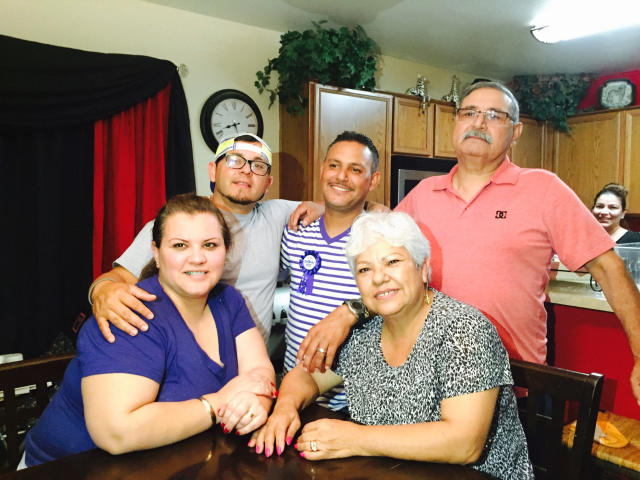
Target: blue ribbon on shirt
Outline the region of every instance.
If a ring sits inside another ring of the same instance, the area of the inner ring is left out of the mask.
[[[307,250],[301,258],[299,264],[303,272],[303,276],[298,287],[297,292],[304,294],[311,294],[313,285],[314,276],[321,266],[321,257],[317,251]]]

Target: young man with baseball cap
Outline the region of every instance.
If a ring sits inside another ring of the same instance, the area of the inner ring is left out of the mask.
[[[290,216],[300,204],[296,202],[281,200],[260,201],[274,180],[271,176],[272,152],[268,145],[256,135],[242,133],[224,140],[219,145],[214,159],[208,167],[212,190],[211,201],[223,211],[232,233],[233,245],[227,256],[225,267],[221,281],[234,286],[242,293],[261,333],[266,342],[270,332],[272,317],[272,308],[279,266],[279,256],[282,234]],[[89,295],[95,317],[106,339],[111,342],[115,340],[110,330],[109,322],[132,335],[137,333],[136,327],[144,331],[149,327],[135,312],[149,320],[153,316],[140,300],[150,301],[156,298],[135,285],[142,269],[151,259],[151,233],[153,221],[145,225],[128,249],[114,263],[114,268],[98,277],[91,285]],[[306,224],[318,218],[322,213],[322,207],[310,202],[303,202],[304,207],[297,210],[292,219],[293,224],[303,217]]]

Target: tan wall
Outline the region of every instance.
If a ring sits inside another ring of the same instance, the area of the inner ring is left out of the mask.
[[[387,56],[382,56],[380,68],[380,74],[377,80],[377,88],[382,90],[401,93],[405,93],[407,89],[415,86],[418,74],[422,75],[429,80],[429,92],[432,99],[440,99],[450,92],[452,76],[455,74],[460,81],[459,87],[463,87],[482,75],[477,75],[449,70]]]
[[[213,156],[200,135],[199,120],[201,107],[210,95],[219,89],[232,88],[243,91],[256,101],[263,115],[265,126],[264,138],[275,149],[279,142],[279,122],[277,105],[268,110],[268,96],[259,94],[253,85],[255,72],[263,68],[268,59],[277,55],[281,33],[210,17],[139,0],[0,0],[0,32],[5,35],[50,44],[99,52],[147,55],[171,61],[177,65],[185,64],[190,73],[182,79],[190,111],[197,191],[201,194],[209,194],[209,183],[206,166]],[[383,57],[377,88],[400,93],[414,85],[419,72],[431,81],[432,98],[440,98],[449,91],[451,77],[454,72],[390,57]],[[274,197],[278,194],[278,170],[274,165],[274,183],[269,196]],[[474,75],[455,72],[465,82],[472,80]]]

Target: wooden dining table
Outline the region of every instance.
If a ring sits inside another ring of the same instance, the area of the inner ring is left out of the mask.
[[[301,458],[293,447],[287,447],[281,456],[274,455],[269,458],[257,454],[246,446],[250,436],[225,435],[219,426],[180,442],[160,448],[115,456],[97,448],[19,471],[6,473],[0,476],[0,480],[21,479],[75,480],[178,479],[222,479],[226,480],[269,479],[298,479],[321,480],[364,479],[405,480],[419,478],[424,480],[475,479],[485,479],[493,477],[466,466],[409,461],[382,457],[356,457],[316,461],[309,461]],[[321,418],[345,419],[345,416],[313,404],[301,414],[302,424]]]

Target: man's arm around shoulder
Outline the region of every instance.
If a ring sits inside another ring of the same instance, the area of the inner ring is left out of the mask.
[[[111,343],[116,340],[111,332],[109,324],[110,322],[115,326],[131,335],[136,335],[139,330],[146,331],[149,327],[134,311],[149,319],[153,319],[153,314],[140,300],[149,301],[155,300],[155,296],[136,286],[138,280],[136,276],[123,267],[117,266],[110,271],[102,274],[94,280],[89,291],[89,299],[92,304],[94,316],[105,339]]]

